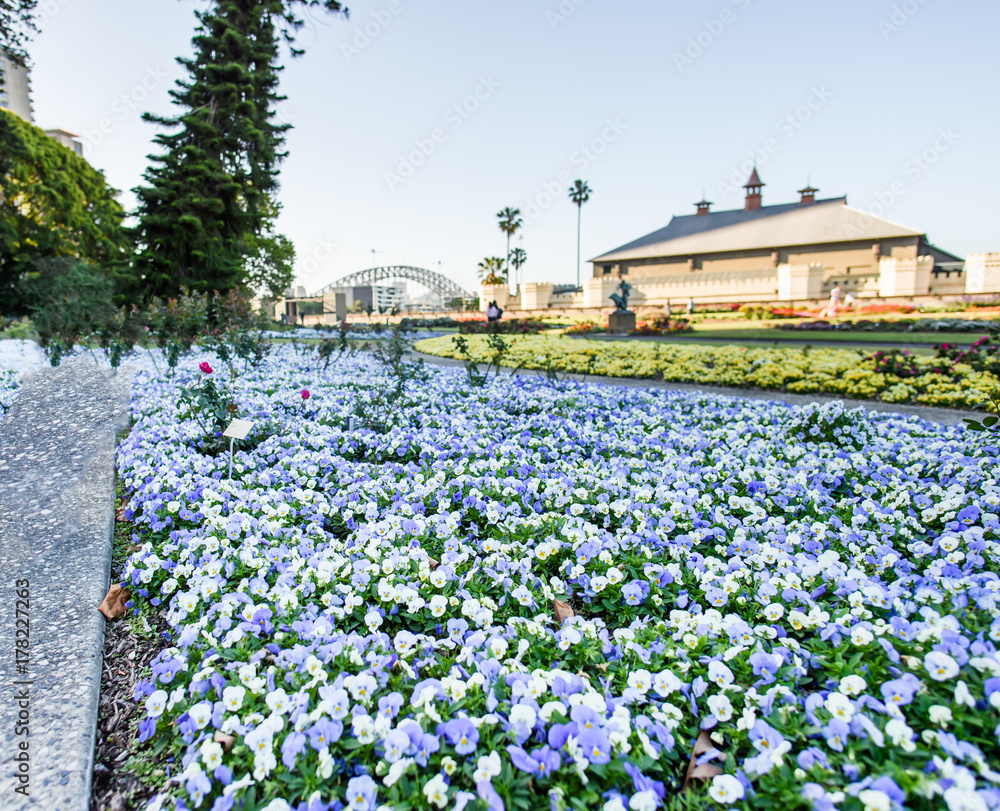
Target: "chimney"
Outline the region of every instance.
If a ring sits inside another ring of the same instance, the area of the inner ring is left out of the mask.
[[[797,192],[801,195],[800,203],[801,205],[815,203],[815,195],[818,190],[810,185],[812,184],[807,184],[807,186]]]
[[[747,191],[745,205],[745,210],[749,212],[759,210],[762,206],[762,198],[761,191],[764,184],[761,180],[757,171],[756,167],[754,167],[752,174],[744,187]]]
[[[710,214],[710,207],[713,203],[707,200],[703,197],[702,201],[695,203],[696,207],[696,216],[704,216]]]

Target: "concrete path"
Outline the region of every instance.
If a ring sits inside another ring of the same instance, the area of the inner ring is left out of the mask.
[[[96,610],[109,586],[115,506],[114,454],[116,430],[126,424],[131,374],[98,369],[85,359],[72,359],[60,368],[39,370],[26,380],[8,415],[0,423],[0,729],[0,808],[7,810],[86,811],[89,806],[104,639],[104,617]]]
[[[634,388],[652,388],[673,391],[697,392],[798,405],[839,401],[849,408],[863,407],[872,411],[915,415],[943,425],[955,425],[972,416],[972,412],[955,409],[913,405],[901,405],[868,400],[856,400],[821,394],[796,394],[744,388],[669,382],[647,379],[588,376],[585,382]],[[412,356],[442,367],[463,367],[462,361],[434,356],[413,350]],[[543,372],[521,369],[516,374],[542,376]],[[574,380],[584,380],[582,375],[573,374],[567,377]],[[513,371],[506,367],[501,371],[507,375]]]

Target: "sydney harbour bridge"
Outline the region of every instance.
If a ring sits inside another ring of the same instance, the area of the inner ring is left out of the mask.
[[[320,298],[339,289],[366,286],[374,286],[391,281],[404,280],[417,282],[442,298],[445,302],[458,298],[473,298],[473,295],[445,276],[437,272],[422,268],[402,265],[395,265],[365,269],[345,276],[323,287],[308,298]]]

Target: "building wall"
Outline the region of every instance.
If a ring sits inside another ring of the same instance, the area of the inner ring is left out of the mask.
[[[1000,292],[1000,253],[979,253],[970,255],[967,259],[966,266],[967,283],[966,292],[973,294]]]
[[[966,274],[962,269],[937,273],[932,273],[929,284],[929,294],[935,296],[947,296],[952,297],[966,295]]]
[[[79,137],[64,130],[46,130],[46,135],[55,140],[81,157],[83,157],[83,145]]]
[[[0,71],[2,82],[0,89],[0,107],[14,113],[29,122],[33,123],[33,110],[30,98],[30,73],[28,69],[15,64],[0,52]]]
[[[976,254],[968,257],[965,270],[956,264],[936,268],[933,256],[917,256],[917,245],[907,240],[894,244],[846,250],[788,255],[795,258],[825,257],[838,264],[832,267],[820,262],[783,262],[776,267],[723,271],[687,271],[679,273],[667,263],[645,265],[642,273],[630,271],[623,276],[632,286],[629,308],[660,308],[669,305],[677,306],[693,298],[697,304],[744,303],[784,303],[810,306],[827,300],[832,289],[839,284],[843,295],[852,292],[857,299],[890,299],[900,302],[919,300],[952,299],[975,293],[1000,293],[1000,253]],[[523,300],[526,311],[553,310],[575,311],[609,309],[613,306],[609,298],[618,286],[620,276],[601,273],[585,282],[583,291],[555,294],[552,284],[532,283],[523,285]],[[501,299],[505,293],[484,287],[482,300]],[[500,305],[510,311],[518,310],[520,302],[508,302]],[[669,271],[659,276],[650,275],[655,269],[665,267]]]

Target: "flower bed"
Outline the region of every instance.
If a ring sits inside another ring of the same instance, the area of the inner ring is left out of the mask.
[[[606,331],[607,327],[607,323],[601,324],[589,320],[576,323],[564,329],[562,333],[570,335],[578,334],[582,335],[598,333],[602,333]]]
[[[139,547],[125,569],[138,612],[164,612],[172,637],[135,696],[147,707],[139,739],[175,753],[178,767],[156,807],[322,811],[334,809],[655,809],[734,805],[741,808],[898,809],[996,808],[1000,693],[996,449],[974,449],[962,428],[939,429],[916,419],[846,412],[834,406],[797,409],[735,399],[506,378],[472,391],[455,370],[435,370],[429,382],[409,388],[398,426],[384,434],[344,429],[354,399],[378,378],[363,359],[322,374],[282,348],[240,383],[240,414],[285,423],[285,430],[236,455],[233,481],[225,480],[226,458],[198,454],[199,428],[178,413],[178,389],[197,367],[169,383],[144,373],[136,380],[132,430],[119,448],[118,462]]]
[[[672,318],[668,316],[658,316],[649,320],[645,320],[639,323],[635,329],[629,332],[633,335],[660,335],[674,333],[690,332],[693,328],[688,320],[683,318]]]
[[[919,332],[960,332],[981,333],[997,330],[1000,326],[1000,321],[979,319],[935,318],[924,318],[920,319],[873,320],[863,319],[848,321],[832,322],[822,319],[791,324],[777,324],[772,326],[777,329],[799,331],[824,331],[828,330],[849,331],[866,331],[910,333]]]
[[[786,391],[794,393],[824,393],[853,398],[974,409],[986,399],[989,392],[1000,386],[1000,378],[988,371],[977,371],[967,363],[946,364],[932,357],[916,356],[913,361],[922,374],[905,378],[875,370],[875,361],[853,350],[821,348],[749,348],[734,346],[685,346],[631,342],[610,343],[539,336],[511,339],[511,349],[504,362],[512,367],[540,368],[540,357],[554,370],[620,377],[629,377]],[[458,357],[450,338],[441,337],[417,343],[418,350],[445,357]],[[474,337],[469,340],[470,351],[477,357],[485,354],[481,339]]]
[[[3,417],[9,409],[13,401],[20,386],[19,376],[13,371],[5,369],[0,369],[0,417]]]
[[[481,334],[492,333],[518,335],[535,334],[553,327],[537,319],[528,318],[524,319],[508,318],[493,322],[489,322],[485,320],[467,320],[460,323],[459,331],[464,334]]]
[[[872,315],[894,314],[898,313],[903,314],[907,314],[915,312],[917,308],[913,306],[909,305],[882,303],[875,303],[873,304],[861,304],[856,307],[856,311],[861,314]]]

